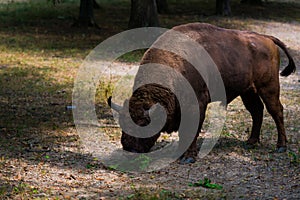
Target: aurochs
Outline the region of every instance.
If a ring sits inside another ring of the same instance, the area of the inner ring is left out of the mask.
[[[246,108],[251,114],[253,122],[250,138],[246,141],[251,146],[259,141],[260,131],[263,119],[263,115],[264,103],[268,111],[276,123],[278,133],[277,152],[284,152],[287,148],[287,140],[284,126],[283,111],[283,107],[279,99],[280,92],[279,77],[279,72],[280,56],[278,46],[282,49],[289,60],[288,64],[280,74],[282,76],[287,76],[296,71],[295,64],[284,43],[274,37],[253,32],[226,29],[203,23],[193,23],[189,24],[177,26],[172,29],[188,36],[204,47],[217,66],[219,70],[224,83],[226,93],[227,103],[240,96]],[[150,122],[149,110],[153,105],[158,103],[164,107],[167,113],[166,123],[160,132],[149,138],[136,138],[122,131],[121,142],[124,150],[135,152],[149,152],[162,132],[169,132],[177,131],[180,123],[180,106],[174,94],[167,89],[157,84],[148,84],[138,88],[128,100],[121,107],[111,102],[111,96],[108,100],[109,105],[115,110],[120,113],[120,124],[125,123],[128,116],[123,115],[124,106],[129,106],[129,112],[133,121],[140,126],[146,126]],[[200,74],[196,72],[191,64],[179,56],[173,53],[152,47],[145,52],[140,67],[136,77],[145,72],[142,65],[149,63],[158,63],[172,68],[178,71],[189,81],[195,92],[198,100],[200,111],[200,117],[198,131],[199,132],[203,123],[207,106],[211,101],[208,89]],[[197,154],[197,148],[196,141],[199,134],[197,134],[189,147],[183,155],[181,159],[182,163],[190,163],[195,161]],[[171,42],[160,36],[155,43],[165,44],[163,42]],[[179,134],[179,143],[185,135]],[[176,44],[177,41],[170,41]],[[136,78],[135,83],[139,80]],[[197,56],[197,52],[193,53]]]

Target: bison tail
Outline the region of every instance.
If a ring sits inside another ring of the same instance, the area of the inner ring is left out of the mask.
[[[290,60],[289,62],[289,65],[286,67],[284,69],[280,74],[281,76],[285,76],[285,77],[290,75],[290,74],[295,72],[296,68],[295,64],[293,61],[292,64]]]
[[[289,53],[284,43],[278,39],[272,36],[266,36],[269,38],[284,51],[287,56],[289,60],[289,63],[280,74],[282,76],[286,76],[284,77],[288,76],[296,71],[296,68],[295,63],[293,59]]]

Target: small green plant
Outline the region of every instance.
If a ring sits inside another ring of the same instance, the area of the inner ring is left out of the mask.
[[[232,137],[233,136],[230,132],[226,131],[223,130],[222,134],[227,137]]]
[[[194,183],[190,183],[189,186],[195,187],[199,187],[199,186],[212,189],[216,189],[220,190],[224,188],[221,185],[217,184],[215,184],[211,183],[211,180],[207,178],[204,178],[204,180],[199,180],[199,181]]]
[[[141,154],[142,155],[139,155],[134,159],[128,162],[126,161],[121,162],[123,163],[109,165],[108,168],[110,170],[118,170],[122,172],[124,172],[128,170],[131,170],[138,169],[142,171],[146,170],[148,168],[151,161],[151,158],[145,155]]]
[[[18,185],[13,187],[13,191],[15,194],[19,194],[25,191],[28,187],[29,186],[25,183],[19,183]]]
[[[0,189],[0,196],[5,194],[7,192],[7,188],[5,186],[1,186]]]
[[[33,194],[38,194],[38,189],[37,188],[33,188],[32,191]]]
[[[96,167],[96,165],[91,163],[88,163],[86,166],[87,169],[91,169]]]
[[[135,194],[131,194],[127,196],[126,199],[133,199],[135,196]]]
[[[108,166],[109,171],[110,170],[114,170],[118,169],[119,165],[117,164],[113,165]]]
[[[290,158],[291,159],[290,162],[294,164],[299,164],[300,162],[300,147],[298,150],[298,153],[292,152],[294,151],[290,151],[289,150],[288,155]]]
[[[142,170],[144,170],[149,166],[151,159],[151,158],[143,154],[142,154],[136,158],[132,161],[131,160],[132,164],[139,164],[139,168]]]

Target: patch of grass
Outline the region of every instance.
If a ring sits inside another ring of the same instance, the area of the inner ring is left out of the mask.
[[[1,28],[0,35],[0,49],[4,51],[27,52],[48,55],[50,53],[60,57],[73,56],[80,56],[82,58],[94,47],[99,43],[100,38],[106,36],[96,34],[100,32],[92,32],[87,29],[86,31],[70,27],[74,22],[79,12],[79,1],[62,1],[64,2],[55,6],[52,3],[45,1],[34,0],[28,1],[4,4],[0,2],[0,24]]]
[[[102,41],[108,37],[127,29],[130,9],[130,1],[123,0],[105,1],[98,2],[102,5],[100,10],[95,10],[95,17],[102,30],[88,29],[79,29],[71,27],[78,15],[79,11],[79,0],[67,1],[63,1],[55,6],[52,3],[44,1],[33,1],[6,4],[0,3],[0,24],[1,28],[0,35],[0,49],[4,51],[31,52],[48,54],[50,53],[60,57],[73,56],[84,58],[90,50],[97,46]],[[170,28],[176,25],[198,21],[211,23],[225,27],[233,28],[246,29],[247,24],[256,23],[251,21],[251,19],[265,19],[284,21],[299,21],[300,17],[299,4],[293,3],[277,3],[271,2],[261,6],[264,14],[259,18],[257,16],[257,7],[246,5],[241,5],[237,0],[232,2],[234,17],[228,18],[218,17],[214,16],[214,3],[209,1],[201,1],[191,0],[187,1],[181,0],[169,0],[170,13],[159,16],[162,27]],[[120,61],[133,62],[138,62],[144,51],[137,51],[125,55],[120,58]],[[246,20],[240,20],[241,17]]]
[[[103,80],[105,81],[100,81],[100,82],[97,88],[96,87],[97,92],[96,90],[96,96],[95,98],[97,103],[106,103],[107,98],[112,95],[113,90],[114,86],[114,82],[113,84],[112,81]]]
[[[29,199],[33,198],[33,195],[39,193],[39,190],[35,187],[23,182],[20,182],[15,185],[4,185],[0,186],[0,197],[3,197],[4,199],[14,197],[21,199]]]
[[[119,58],[118,57],[118,61],[123,62],[139,62],[141,59],[146,50],[142,49],[138,50],[130,52],[129,52],[123,55]]]
[[[0,18],[2,22],[7,23],[4,25],[13,25],[17,26],[21,24],[23,26],[28,25],[32,25],[32,23],[36,23],[36,20],[39,19],[39,23],[43,24],[46,22],[43,20],[51,20],[54,18],[59,19],[63,19],[72,18],[72,13],[75,9],[75,5],[73,1],[65,1],[61,4],[53,5],[52,2],[47,1],[33,0],[26,1],[11,3],[5,3],[7,4],[0,3]]]
[[[28,141],[35,141],[42,146],[53,147],[55,151],[61,147],[75,141],[67,134],[74,130],[72,112],[65,109],[66,105],[72,105],[72,96],[73,82],[80,64],[89,52],[101,42],[111,36],[127,29],[130,9],[130,0],[99,0],[101,10],[95,10],[95,18],[102,30],[98,30],[91,28],[84,29],[71,27],[79,13],[79,0],[65,0],[55,6],[45,0],[32,1],[6,4],[0,1],[0,110],[0,133],[0,156],[5,155],[5,160],[12,165],[21,158],[26,160],[31,164],[42,157],[42,162],[50,162],[55,165],[51,160],[57,156],[52,154],[30,157],[23,151],[32,143]],[[268,3],[261,7],[255,7],[240,5],[238,0],[232,1],[233,17],[220,17],[214,16],[214,1],[200,0],[170,0],[170,14],[159,15],[161,26],[170,28],[176,25],[197,21],[211,23],[229,28],[248,29],[250,25],[260,20],[296,21],[300,22],[299,4],[291,3],[282,4],[278,3]],[[122,199],[223,199],[222,191],[214,190],[212,194],[203,192],[200,188],[196,188],[192,191],[178,191],[180,190],[139,188],[133,189],[131,194]],[[14,181],[11,175],[4,175],[4,180],[0,179],[0,196],[18,199],[33,199],[32,195],[42,191],[44,186],[34,187],[26,183]],[[112,93],[117,77],[109,77],[100,83],[95,98],[97,114],[110,123],[111,115],[106,105],[106,98]],[[224,132],[225,137],[232,138],[231,134],[245,140],[247,135],[245,126],[252,125],[249,121],[243,123],[246,111],[240,112],[240,102],[235,102],[233,107],[234,111],[228,118],[228,128],[234,132]],[[271,133],[265,134],[262,142],[272,140],[272,144],[276,144],[276,137],[274,121],[265,119],[263,130],[273,129]],[[138,50],[124,55],[117,60],[123,62],[139,62],[145,50]],[[113,141],[120,141],[120,129],[108,127],[103,129]],[[293,115],[287,120],[287,124],[296,127],[290,132],[295,135],[299,132],[298,118]],[[291,92],[286,94],[290,99],[284,101],[294,105],[299,98],[296,92]],[[85,164],[89,171],[98,169],[100,162],[92,161]],[[293,164],[299,161],[299,155],[294,148],[289,158]],[[146,168],[149,162],[148,158],[140,158],[136,160],[140,163],[142,168]],[[53,190],[51,198],[56,196],[60,191]],[[1,161],[0,167],[7,167],[5,163]],[[298,141],[292,142],[291,146],[296,146]],[[42,174],[50,173],[46,169]],[[9,183],[5,184],[6,179]],[[227,140],[231,142],[235,140]]]

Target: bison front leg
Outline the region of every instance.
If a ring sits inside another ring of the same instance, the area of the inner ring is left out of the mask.
[[[187,144],[190,144],[188,148],[185,152],[180,158],[180,164],[186,164],[193,163],[195,162],[198,155],[197,140],[199,133],[201,130],[202,125],[204,121],[206,109],[207,107],[207,103],[205,103],[200,105],[200,120],[198,125],[198,129],[196,134],[191,131],[187,130],[183,131],[185,132],[183,133],[179,131],[179,148],[182,146],[187,146]],[[193,117],[193,115],[190,116]],[[188,130],[190,128],[189,126]]]
[[[186,151],[180,158],[180,164],[185,164],[194,163],[196,160],[198,154],[197,145],[197,138],[199,135],[199,133],[197,133],[188,149]]]

